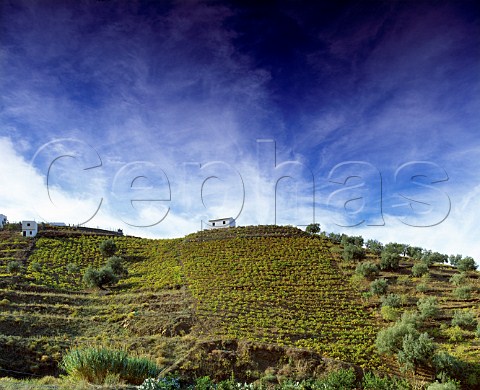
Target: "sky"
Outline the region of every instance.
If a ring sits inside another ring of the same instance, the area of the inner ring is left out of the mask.
[[[4,1],[0,2],[0,210],[11,222],[29,219],[123,230],[127,234],[145,237],[180,237],[208,226],[209,219],[235,217],[238,225],[274,224],[303,226],[316,222],[324,230],[420,246],[445,253],[468,255],[480,260],[479,232],[480,200],[480,3],[473,1],[131,1]]]

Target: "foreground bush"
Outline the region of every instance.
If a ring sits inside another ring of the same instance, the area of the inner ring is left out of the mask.
[[[403,379],[376,376],[375,374],[368,372],[364,376],[362,382],[362,386],[363,390],[392,390],[409,389],[410,387],[407,381]]]
[[[60,366],[69,375],[75,378],[82,379],[94,384],[103,384],[107,378],[117,377],[121,381],[131,384],[141,384],[147,377],[154,377],[160,372],[155,363],[145,358],[128,356],[125,351],[111,350],[104,348],[93,348],[75,349],[68,352],[63,358]]]
[[[136,388],[139,390],[181,390],[181,385],[178,379],[173,377],[166,377],[164,378],[147,378],[141,385]]]
[[[437,382],[430,384],[427,388],[427,390],[460,390],[460,387],[458,383],[454,381],[447,381],[449,382],[441,383]]]

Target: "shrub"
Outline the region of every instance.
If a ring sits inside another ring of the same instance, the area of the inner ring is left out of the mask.
[[[209,376],[206,376],[198,378],[197,377],[194,388],[196,390],[211,390],[215,389],[215,385],[211,378]]]
[[[458,286],[465,284],[467,278],[465,273],[463,271],[462,273],[454,274],[449,280],[453,285]]]
[[[387,354],[392,355],[399,352],[402,347],[403,339],[407,334],[411,334],[416,337],[418,337],[418,332],[412,324],[407,323],[400,321],[388,328],[380,330],[377,336],[375,343],[377,350],[382,354]]]
[[[383,249],[383,244],[377,240],[368,239],[366,243],[366,247],[371,251],[377,255],[380,255]]]
[[[407,255],[412,258],[418,260],[420,260],[422,256],[423,250],[421,247],[415,247],[409,246],[407,249]]]
[[[418,313],[415,311],[406,311],[402,313],[401,320],[400,320],[402,323],[411,325],[411,326],[416,328],[419,324],[420,320]]]
[[[457,266],[458,262],[462,259],[462,255],[458,254],[456,255],[450,255],[449,257],[449,261],[452,266]]]
[[[174,377],[165,377],[163,378],[147,378],[141,385],[136,388],[139,390],[180,390],[181,386],[179,380]]]
[[[116,276],[120,277],[124,277],[128,276],[128,272],[124,266],[122,265],[123,259],[117,256],[113,256],[108,259],[106,263],[106,267],[111,269]]]
[[[472,288],[471,286],[460,286],[453,291],[453,294],[455,298],[463,300],[467,300],[471,298],[471,294]]]
[[[423,263],[416,263],[412,268],[412,275],[415,277],[419,277],[427,273],[428,273],[428,268],[427,264]]]
[[[114,284],[118,282],[118,279],[110,267],[103,267],[98,270],[92,267],[88,267],[83,276],[83,282],[89,287],[95,287],[103,289],[105,285],[109,285]]]
[[[436,353],[432,360],[433,366],[435,369],[436,377],[441,380],[444,381],[450,378],[457,378],[461,377],[463,370],[464,372],[465,365],[462,361],[455,357],[444,351],[439,351],[441,352]]]
[[[351,244],[360,247],[362,247],[364,243],[364,240],[362,236],[349,236],[345,234],[342,234],[340,243],[344,246],[348,245],[346,244]]]
[[[363,262],[359,264],[358,264],[355,270],[355,273],[363,276],[364,277],[370,277],[376,275],[378,275],[379,271],[377,265],[371,262]]]
[[[351,368],[349,369],[342,369],[328,373],[328,375],[316,383],[319,387],[317,388],[325,388],[333,390],[354,389],[356,388],[356,378],[354,370]]]
[[[7,265],[7,272],[11,274],[16,274],[20,273],[21,269],[21,264],[17,261],[10,261]]]
[[[316,234],[320,233],[320,224],[316,223],[311,223],[313,224],[309,224],[306,228],[306,232],[313,235]]]
[[[416,289],[418,292],[422,292],[423,293],[428,291],[428,285],[425,283],[419,283],[418,285],[417,283]]]
[[[458,326],[463,329],[468,330],[473,330],[477,327],[478,323],[474,312],[471,311],[457,310],[454,313],[453,317],[451,322],[452,326]]]
[[[382,318],[388,321],[396,321],[400,316],[400,310],[396,308],[389,306],[382,306],[381,308],[381,312]]]
[[[399,254],[393,251],[389,251],[385,248],[381,255],[380,268],[383,270],[388,270],[386,269],[394,270],[398,269],[399,265],[400,258]]]
[[[384,306],[388,306],[393,308],[397,308],[401,306],[402,302],[401,298],[399,295],[392,293],[382,297],[382,307]]]
[[[386,293],[388,286],[387,280],[383,278],[381,278],[373,281],[370,285],[370,290],[372,294],[378,295],[382,295]]]
[[[384,247],[384,251],[397,254],[398,255],[399,255],[405,251],[407,247],[403,244],[397,243],[389,243]]]
[[[380,377],[370,372],[366,372],[362,380],[362,388],[365,390],[393,390],[406,389],[411,388],[406,380],[394,378],[384,377]]]
[[[426,390],[460,390],[461,388],[458,382],[454,381],[450,381],[442,383],[440,383],[437,381],[428,386]]]
[[[417,304],[420,314],[423,319],[432,318],[433,318],[437,315],[439,310],[437,304],[437,299],[434,297],[423,297],[418,300]]]
[[[471,271],[475,271],[477,269],[477,265],[475,263],[474,259],[471,257],[466,257],[458,261],[457,265],[457,269],[463,272]]]
[[[397,353],[398,362],[403,365],[403,368],[407,370],[414,370],[419,365],[425,365],[433,358],[436,346],[432,338],[430,338],[426,332],[421,334],[417,337],[415,333],[412,332],[407,334],[403,337],[401,350]]]
[[[449,341],[454,342],[460,342],[464,340],[465,334],[463,330],[457,325],[449,328],[443,331],[444,335],[448,338]]]
[[[365,257],[365,253],[364,249],[355,245],[351,244],[347,244],[344,246],[343,255],[343,259],[347,261],[357,260],[361,260]]]
[[[63,358],[60,365],[63,370],[69,375],[75,378],[82,379],[95,384],[104,384],[106,377],[118,376],[119,379],[128,383],[137,385],[142,383],[146,378],[155,376],[160,372],[155,363],[145,358],[135,357],[129,357],[125,351],[113,350],[91,347],[93,348],[78,349],[70,350]]]
[[[438,252],[426,252],[422,257],[421,259],[423,263],[424,263],[428,266],[430,266],[434,263],[447,263],[449,258],[448,255],[442,254]]]
[[[113,239],[107,239],[109,240],[102,241],[99,246],[99,249],[101,253],[104,257],[110,257],[114,255],[117,249],[115,242]]]

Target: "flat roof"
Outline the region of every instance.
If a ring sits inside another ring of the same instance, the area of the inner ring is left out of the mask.
[[[222,218],[209,220],[209,222],[221,221],[222,220],[235,219],[232,217],[225,217],[227,218]]]

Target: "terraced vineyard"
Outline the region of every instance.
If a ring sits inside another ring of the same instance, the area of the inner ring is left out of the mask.
[[[75,290],[83,289],[81,275],[88,266],[98,267],[106,261],[101,254],[99,248],[100,243],[105,240],[105,236],[83,235],[55,238],[41,237],[36,242],[35,249],[29,260],[29,264],[26,276],[34,278],[36,284],[57,288]],[[121,285],[130,288],[154,290],[181,285],[181,272],[175,254],[174,248],[179,240],[151,240],[133,237],[112,237],[118,249],[118,255],[124,258],[128,264],[129,277],[122,280]],[[78,272],[68,272],[68,264],[75,264],[78,268]],[[40,270],[37,266],[33,264],[40,264]]]
[[[382,372],[401,374],[395,357],[378,356],[375,346],[376,333],[393,323],[380,313],[382,298],[369,293],[371,279],[357,277],[354,272],[358,262],[342,259],[343,246],[321,236],[313,237],[294,227],[259,226],[205,231],[189,235],[182,239],[154,240],[63,230],[42,232],[36,240],[25,239],[15,232],[0,231],[0,375],[18,376],[59,374],[58,363],[67,348],[78,345],[112,345],[149,356],[168,372],[177,371],[195,377],[202,373],[227,379],[233,371],[237,377],[247,380],[285,371],[294,372],[300,367],[311,367],[310,373],[315,372],[313,362],[324,369],[328,362],[339,361]],[[413,259],[403,258],[396,271],[382,270],[378,276],[388,281],[388,293],[397,294],[401,302],[396,313],[416,309],[420,299],[434,297],[438,300],[438,315],[423,322],[419,328],[433,337],[440,348],[471,364],[470,373],[480,372],[480,332],[474,329],[456,329],[451,324],[456,309],[467,310],[480,317],[480,280],[478,272],[467,272],[462,277],[469,294],[461,297],[451,279],[459,273],[455,268],[437,264],[430,265],[427,276],[412,277]],[[103,291],[85,288],[81,276],[89,266],[100,267],[106,262],[98,247],[107,238],[113,239],[128,273],[119,283]],[[434,372],[428,367],[415,373],[417,378],[432,379]],[[22,268],[14,273],[7,272],[7,264],[14,259]],[[379,264],[379,257],[369,252],[366,260]]]
[[[0,274],[4,274],[7,269],[7,264],[12,261],[16,261],[25,262],[32,245],[32,241],[22,237],[16,232],[2,232],[0,243]]]
[[[380,360],[374,349],[374,342],[378,327],[370,311],[360,304],[361,300],[333,263],[329,250],[330,241],[299,237],[289,237],[239,238],[227,240],[189,241],[182,246],[182,259],[189,287],[198,302],[198,314],[205,323],[204,330],[213,329],[215,335],[312,349],[326,356],[351,362],[362,366],[379,367]]]

